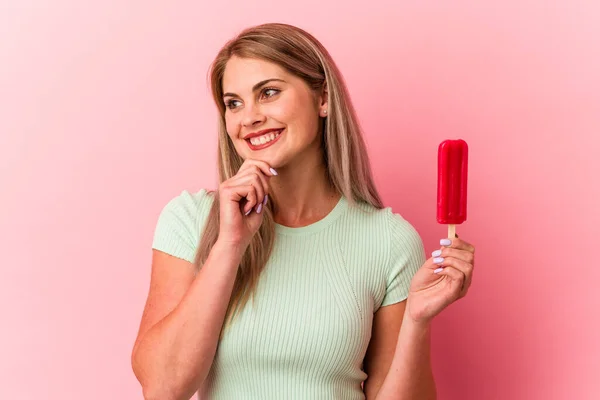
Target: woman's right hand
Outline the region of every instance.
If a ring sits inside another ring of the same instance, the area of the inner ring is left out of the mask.
[[[247,159],[234,176],[220,184],[219,188],[220,214],[219,241],[239,246],[244,249],[249,245],[252,237],[259,229],[264,215],[263,210],[268,198],[270,178],[275,175],[274,171],[266,162]]]

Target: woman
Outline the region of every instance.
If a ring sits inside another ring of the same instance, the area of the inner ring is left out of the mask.
[[[282,24],[267,24],[248,29],[224,46],[213,63],[210,74],[212,93],[219,111],[219,187],[217,192],[183,192],[166,205],[158,220],[154,240],[150,291],[132,356],[132,366],[147,399],[189,399],[196,391],[205,399],[435,399],[436,393],[430,362],[430,326],[433,318],[452,302],[465,295],[471,283],[474,247],[460,239],[442,240],[440,249],[425,261],[423,243],[414,228],[399,215],[383,207],[373,181],[361,131],[340,72],[323,46],[311,35],[295,27]]]

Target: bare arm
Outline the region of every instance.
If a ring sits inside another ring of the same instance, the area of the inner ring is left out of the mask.
[[[392,329],[387,333],[380,333],[381,327],[387,325],[386,319],[395,327],[398,320],[402,320],[401,326],[391,364],[383,382],[378,389],[368,388],[372,394],[368,398],[379,400],[433,400],[437,398],[435,381],[432,370],[430,353],[431,321],[444,309],[458,299],[465,296],[471,283],[474,265],[474,246],[456,237],[450,244],[442,244],[441,252],[442,262],[436,262],[434,256],[428,259],[412,278],[409,296],[397,313],[384,313],[373,329],[379,329],[372,335],[386,343],[390,343],[394,334]],[[381,377],[386,366],[383,361],[374,365],[377,375]],[[389,346],[377,346],[376,353],[380,351],[389,351]],[[388,358],[375,355],[374,357],[387,360]]]
[[[380,308],[375,314],[372,331],[372,337],[365,359],[365,371],[369,375],[364,385],[364,390],[367,400],[410,400],[414,399],[425,400],[436,400],[436,390],[430,360],[430,330],[429,325],[417,325],[405,316],[406,301],[403,302]]]
[[[133,370],[142,386],[145,400],[188,400],[203,384],[211,368],[241,259],[244,253],[263,221],[262,208],[268,200],[269,178],[277,174],[266,162],[247,159],[235,175],[219,185],[219,231],[218,238],[198,274],[194,276],[195,266],[191,263],[153,249],[152,273],[150,289],[139,332],[131,357]]]
[[[153,249],[152,273],[150,289],[139,332],[132,354],[132,366],[135,374],[142,386],[145,400],[189,400],[202,384],[211,367],[243,250],[217,242],[213,247],[207,260],[195,277],[193,264]]]

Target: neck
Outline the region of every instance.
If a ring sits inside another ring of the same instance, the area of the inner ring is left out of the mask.
[[[278,168],[278,176],[271,180],[271,195],[276,205],[274,209],[274,222],[287,226],[294,227],[306,226],[323,218],[332,210],[340,199],[340,195],[332,186],[327,177],[326,167],[321,154],[309,161],[305,160],[300,163]]]

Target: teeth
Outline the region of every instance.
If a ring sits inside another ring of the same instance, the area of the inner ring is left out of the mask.
[[[259,137],[251,138],[250,140],[251,144],[255,145],[256,146],[264,144],[269,142],[277,138],[280,134],[280,132],[274,133],[273,132],[261,136]]]

